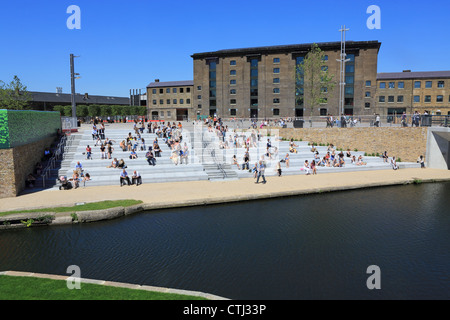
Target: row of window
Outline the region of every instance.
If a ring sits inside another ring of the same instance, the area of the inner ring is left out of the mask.
[[[379,84],[379,88],[382,89],[387,89],[385,88],[391,89],[395,89],[396,87],[396,82],[380,82]],[[414,88],[419,90],[422,86],[422,81],[415,81],[414,84]],[[405,86],[404,81],[400,81],[398,82],[397,83],[397,88],[400,89],[404,89]],[[433,88],[433,81],[425,81],[425,88]],[[445,81],[437,81],[437,88],[445,88]]]
[[[178,104],[178,103],[177,99],[170,100],[172,99],[167,99],[166,102],[167,105],[174,104]],[[159,102],[160,105],[162,105],[164,104],[164,100],[162,99],[160,99]],[[191,99],[186,99],[186,104],[190,104],[191,103]],[[184,99],[179,99],[179,103],[182,104],[184,104]],[[152,101],[153,105],[157,105],[157,100],[153,99],[155,100]]]
[[[273,63],[275,64],[279,64],[280,62],[280,58],[276,58],[278,57],[274,58],[273,59]],[[237,64],[236,60],[231,60],[230,62],[230,66],[236,66]],[[323,60],[323,62],[327,62],[329,59],[328,55],[324,55]]]
[[[166,93],[175,93],[175,94],[179,92],[180,93],[189,93],[191,92],[191,88],[189,87],[185,88],[167,88],[165,89]],[[160,88],[159,90],[159,94],[164,94],[164,88]],[[152,89],[152,94],[156,94],[158,93],[158,89]]]
[[[424,102],[427,103],[431,103],[432,101],[432,96],[427,94],[424,98]],[[442,95],[437,95],[436,98],[436,102],[441,103],[445,102],[444,101],[444,96]],[[414,103],[420,103],[421,101],[421,96],[415,95],[413,98]],[[395,102],[395,96],[388,96],[388,102],[391,103]],[[402,96],[397,96],[397,101],[398,103],[402,103],[404,101],[404,97]],[[386,102],[386,97],[384,96],[379,96],[379,102],[382,103]],[[450,101],[450,95],[449,97],[449,103]]]

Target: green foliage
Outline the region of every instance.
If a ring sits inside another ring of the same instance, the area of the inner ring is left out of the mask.
[[[22,220],[21,223],[25,224],[27,228],[31,226],[33,224],[34,220],[33,219],[29,219],[25,221]]]
[[[27,87],[22,84],[18,76],[16,74],[13,79],[9,84],[5,84],[4,82],[0,80],[0,109],[19,110],[29,109],[29,104],[32,99],[30,94],[27,90]]]

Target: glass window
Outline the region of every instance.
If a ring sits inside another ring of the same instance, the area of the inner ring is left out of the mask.
[[[348,95],[353,95],[354,93],[354,88],[352,87],[345,87],[345,94]]]
[[[167,117],[171,117],[171,111],[167,111]]]
[[[425,88],[432,88],[432,81],[426,81],[425,86]]]
[[[235,76],[236,74],[236,70],[230,70],[230,74],[231,76]]]
[[[393,103],[395,101],[395,97],[393,96],[388,96],[388,101],[389,103]]]
[[[236,60],[231,60],[230,63],[231,66],[235,66],[236,64]]]
[[[200,96],[199,94],[197,97],[198,100],[201,100],[202,98],[201,94]]]
[[[169,99],[167,99],[166,102],[169,106],[171,104],[171,100]]]
[[[346,76],[345,79],[346,84],[353,84],[354,82],[354,76]]]
[[[162,89],[160,89],[160,94],[163,94],[164,92],[164,90]]]
[[[252,79],[251,82],[251,87],[258,87],[258,80],[256,79]]]
[[[160,114],[160,115],[163,119],[164,115],[164,111],[161,111]]]
[[[170,88],[167,88],[166,91],[166,93],[170,93],[171,92]]]
[[[186,92],[189,93],[190,93],[190,88],[188,88],[190,87],[186,88]]]
[[[209,75],[210,79],[215,79],[216,77],[216,71],[210,71]]]
[[[273,101],[274,104],[279,104],[280,103],[280,99],[278,98],[274,98]]]
[[[355,69],[355,66],[353,65],[346,65],[346,72],[349,73],[354,73]]]
[[[274,64],[280,63],[280,58],[274,58],[273,61]]]
[[[395,87],[395,82],[389,82],[389,89],[394,89]]]
[[[230,80],[230,85],[236,85],[236,80]]]
[[[251,67],[258,67],[258,59],[252,59],[251,62]]]
[[[157,92],[157,89],[153,89],[152,92],[154,94],[158,93]]]
[[[444,81],[438,81],[438,83],[437,87],[440,88],[444,88],[445,84],[444,86]]]
[[[191,102],[190,98],[189,100],[188,98],[186,101],[187,104],[190,104]]]
[[[155,105],[157,104],[157,100],[153,100],[152,102],[154,106]]]
[[[235,95],[236,93],[236,89],[231,89],[230,92],[231,95]]]
[[[380,82],[380,89],[385,89],[386,87],[386,83],[384,82]]]
[[[258,97],[258,89],[251,89],[250,92],[251,97]]]
[[[180,89],[180,93],[184,93],[184,88],[180,88],[179,91]]]
[[[184,104],[184,99],[180,99],[180,104]]]
[[[173,88],[173,93],[177,93],[177,88]]]
[[[236,116],[237,112],[236,114],[236,109],[230,109],[230,115],[232,116]]]
[[[418,89],[421,88],[421,82],[419,81],[415,81],[414,86],[414,88]]]
[[[414,102],[416,103],[420,103],[420,96],[416,95],[415,97],[414,95]]]
[[[428,95],[426,96],[425,97],[424,102],[428,103],[431,102],[431,97],[432,96]]]
[[[438,95],[436,101],[437,102],[443,102],[444,98],[443,100],[443,95]]]
[[[330,59],[329,58],[328,55],[324,55],[323,57],[323,61],[326,62]]]
[[[202,86],[197,86],[197,90],[200,91],[202,90]]]
[[[371,81],[369,80],[367,81],[366,82],[366,87],[371,87]]]
[[[273,111],[273,115],[275,116],[279,116],[280,114],[280,109],[276,108],[274,108]]]
[[[210,62],[209,65],[210,69],[212,70],[216,69],[216,62]]]
[[[164,104],[164,100],[162,99],[160,99],[159,104],[162,105]]]
[[[379,101],[380,103],[384,103],[385,101],[385,96],[379,96]]]
[[[370,108],[371,104],[368,102],[365,103],[365,108]]]
[[[273,91],[274,94],[279,94],[280,93],[280,89],[278,88],[274,88]]]
[[[371,92],[365,92],[365,96],[366,98],[370,98],[371,96]]]
[[[252,69],[251,72],[251,77],[258,77],[258,70],[256,69]]]
[[[173,102],[173,104],[177,104],[177,99],[174,99]]]
[[[355,60],[355,55],[353,54],[348,54],[347,57],[348,60],[349,58],[350,62],[354,62]]]
[[[399,103],[403,103],[404,101],[404,96],[398,96],[397,99],[398,104]]]
[[[230,102],[230,104],[235,105],[236,103],[236,99],[231,99]]]
[[[398,88],[400,89],[404,89],[404,82],[398,82]]]
[[[198,104],[198,108],[201,109],[202,107],[202,105],[200,104]]]
[[[280,68],[274,68],[273,71],[274,74],[279,74],[280,72]]]
[[[210,88],[216,88],[216,81],[210,81],[209,86],[210,84]]]
[[[274,84],[279,84],[280,82],[280,78],[274,78],[273,81]]]
[[[209,98],[210,97],[211,98],[215,98],[216,96],[216,90],[210,90]]]
[[[323,72],[328,71],[328,66],[322,66],[321,69],[321,71],[325,71]]]

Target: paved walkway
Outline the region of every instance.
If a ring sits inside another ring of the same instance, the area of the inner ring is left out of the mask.
[[[201,204],[218,203],[254,199],[322,192],[368,187],[394,185],[410,183],[416,179],[424,181],[450,181],[450,171],[446,170],[422,169],[404,169],[399,171],[390,170],[320,174],[313,176],[300,175],[277,177],[269,177],[267,184],[255,184],[253,179],[243,179],[232,181],[211,182],[207,181],[162,183],[158,184],[146,184],[138,186],[108,186],[79,188],[66,191],[52,190],[37,192],[13,198],[0,199],[0,211],[19,210],[60,206],[71,206],[77,203],[108,200],[131,199],[140,200],[155,207],[180,206],[191,204]]]

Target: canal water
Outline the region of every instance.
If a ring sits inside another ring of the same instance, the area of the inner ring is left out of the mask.
[[[450,299],[450,183],[437,183],[361,190],[221,205],[147,212],[111,221],[72,226],[44,227],[0,232],[0,271],[11,270],[66,275],[67,266],[78,265],[81,270],[81,277],[206,292],[235,299]],[[369,290],[366,285],[368,277],[367,268],[373,265],[380,267],[381,290]]]

